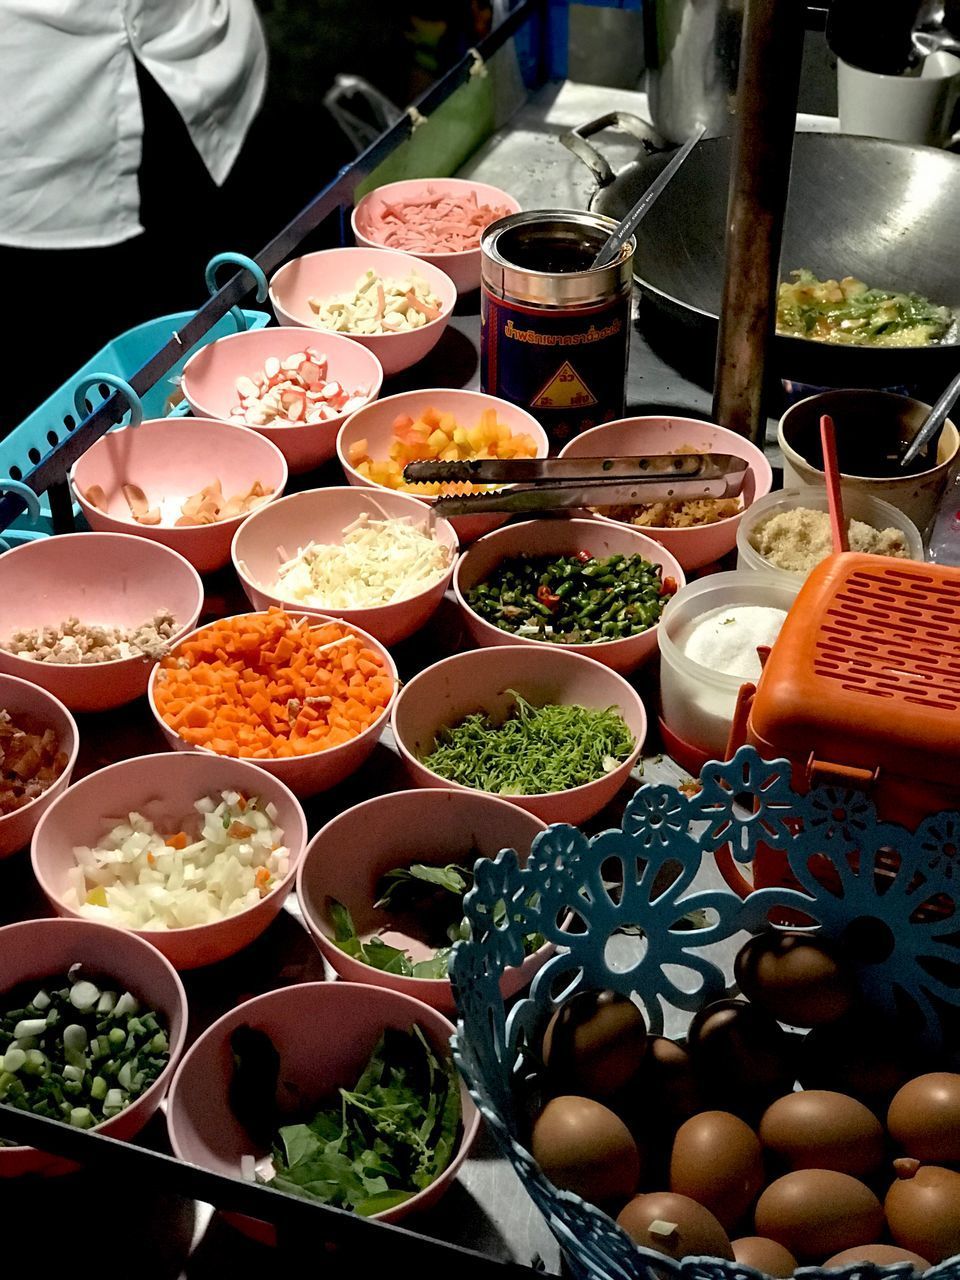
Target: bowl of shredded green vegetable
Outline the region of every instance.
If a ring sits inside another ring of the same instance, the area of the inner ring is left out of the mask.
[[[135,1137],[159,1107],[185,1044],[188,1015],[186,994],[176,971],[162,954],[137,935],[92,921],[57,918],[29,920],[0,927],[0,1103],[82,1129],[93,1129],[122,1141]],[[74,1171],[77,1165],[56,1156],[5,1141],[0,1123],[0,1176],[59,1175]]]
[[[390,988],[411,995],[448,1014],[456,1009],[447,971],[452,946],[464,935],[463,897],[473,886],[477,860],[495,857],[503,848],[513,848],[524,866],[534,837],[546,829],[546,823],[503,799],[465,790],[418,789],[370,798],[336,816],[312,839],[298,871],[297,894],[305,922],[326,960],[343,979]],[[505,999],[524,988],[553,951],[538,934],[525,939],[523,964],[506,970],[502,987]]]
[[[471,638],[480,646],[551,644],[589,656],[623,674],[634,670],[657,651],[657,627],[665,604],[686,581],[679,562],[656,541],[628,525],[590,519],[533,520],[505,526],[476,541],[459,559],[454,576],[453,588]]]
[[[591,658],[556,645],[514,646],[484,648],[449,657],[426,669],[405,686],[394,705],[391,727],[410,776],[418,786],[475,790],[500,796],[547,822],[581,823],[599,812],[626,782],[642,748],[648,722],[641,697],[623,677]]]
[[[331,1206],[391,1222],[435,1203],[454,1179],[476,1137],[480,1118],[452,1063],[448,1044],[455,1027],[436,1010],[404,994],[368,985],[323,982],[283,987],[240,1004],[208,1028],[189,1050],[173,1080],[166,1117],[175,1156],[221,1174],[260,1183]],[[235,1226],[265,1243],[275,1243],[275,1229],[264,1221],[230,1215]]]

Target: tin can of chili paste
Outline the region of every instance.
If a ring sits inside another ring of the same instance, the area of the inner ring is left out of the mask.
[[[481,389],[529,410],[542,424],[555,451],[580,431],[624,415],[634,238],[624,245],[618,258],[605,268],[593,269],[591,263],[617,224],[614,220],[588,212],[550,210],[521,212],[496,221],[486,228],[481,239]]]

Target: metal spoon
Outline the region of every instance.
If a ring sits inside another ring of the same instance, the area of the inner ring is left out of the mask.
[[[942,428],[947,417],[960,395],[960,373],[958,373],[948,385],[935,404],[921,427],[900,459],[900,467],[906,467],[927,447]]]
[[[694,134],[676,153],[627,214],[616,229],[602,246],[592,264],[592,269],[602,268],[613,262],[619,255],[624,244],[632,235],[642,219],[684,163],[705,132],[705,126],[699,126]]]

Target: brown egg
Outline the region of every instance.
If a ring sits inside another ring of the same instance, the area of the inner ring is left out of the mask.
[[[663,1119],[664,1126],[671,1124],[675,1126],[698,1111],[702,1105],[690,1055],[684,1047],[669,1039],[660,1036],[648,1038],[647,1051],[638,1086],[648,1104],[655,1102],[656,1110]]]
[[[647,1032],[642,1013],[630,1000],[612,991],[579,993],[563,1004],[551,1018],[543,1039],[542,1053],[551,1092],[581,1094],[601,1100],[610,1099],[634,1079],[645,1057]]]
[[[743,1001],[728,999],[706,1005],[692,1020],[688,1034],[688,1044],[699,1083],[709,1104],[751,1119],[757,1118],[774,1099],[792,1090],[795,1077],[790,1040],[771,1015]]]
[[[760,1121],[759,1134],[763,1147],[787,1169],[823,1169],[837,1171],[861,1178],[868,1177],[880,1167],[884,1157],[885,1136],[879,1120],[864,1104],[846,1095],[824,1090],[806,1090],[789,1094],[772,1103]]]
[[[734,1260],[729,1238],[721,1225],[710,1211],[688,1197],[670,1192],[655,1192],[636,1196],[625,1206],[617,1218],[618,1223],[636,1244],[659,1252],[676,1260],[691,1256],[704,1256]]]
[[[742,992],[751,1002],[764,1009],[780,1021],[799,1027],[811,1027],[834,1021],[850,1009],[855,989],[852,972],[829,942],[804,935],[777,930],[770,930],[753,937],[738,953],[734,966],[735,977]]]
[[[887,1126],[893,1140],[910,1156],[926,1162],[960,1162],[960,1073],[935,1072],[920,1076],[903,1085],[891,1102],[887,1116]]]
[[[845,1249],[877,1239],[883,1229],[883,1211],[878,1199],[866,1185],[846,1174],[828,1170],[807,1169],[788,1173],[775,1181],[760,1195],[755,1212],[755,1228],[758,1234],[774,1239],[791,1251],[801,1263],[812,1262]]]
[[[738,1263],[751,1267],[773,1277],[792,1277],[798,1263],[789,1251],[774,1240],[758,1236],[742,1237],[732,1242],[734,1257]]]
[[[639,1182],[641,1161],[637,1146],[625,1125],[613,1112],[594,1100],[573,1096],[562,1096],[550,1100],[533,1126],[531,1148],[534,1158],[546,1175],[558,1188],[573,1191],[594,1204],[623,1199],[633,1194]]]
[[[930,1268],[931,1264],[919,1255],[909,1250],[893,1245],[879,1243],[858,1246],[843,1251],[826,1260],[824,1267],[842,1267],[852,1263],[865,1262],[886,1266],[909,1261],[917,1271],[924,1271]]]
[[[916,1072],[915,1038],[898,1022],[853,1013],[838,1023],[815,1028],[802,1040],[797,1059],[798,1079],[805,1089],[832,1090],[855,1097],[883,1116],[894,1093]]]
[[[677,1131],[673,1145],[670,1167],[670,1190],[697,1200],[706,1207],[728,1231],[735,1226],[746,1213],[763,1186],[764,1172],[761,1144],[757,1136],[744,1121],[731,1113],[720,1111],[706,1111],[689,1118]]]
[[[928,1258],[934,1264],[960,1253],[960,1174],[942,1167],[930,1165],[917,1167],[915,1162],[910,1160],[896,1163],[906,1176],[899,1177],[891,1186],[885,1198],[884,1209],[890,1233],[897,1244]]]

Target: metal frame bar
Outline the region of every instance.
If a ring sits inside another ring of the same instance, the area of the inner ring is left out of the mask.
[[[254,258],[268,277],[308,235],[331,214],[352,204],[354,187],[414,132],[414,109],[426,118],[468,79],[476,63],[471,50],[417,100],[410,110],[309,202]],[[256,286],[248,270],[238,271],[195,313],[193,317],[128,380],[139,396],[144,394],[235,305]],[[69,467],[97,440],[122,418],[128,407],[121,394],[114,392],[82,420],[73,432],[41,459],[22,479],[39,495],[64,482]],[[485,61],[533,18],[540,16],[546,26],[546,12],[550,0],[520,0],[516,8],[476,46],[476,51]],[[23,498],[10,492],[0,496],[0,533],[27,509]]]

